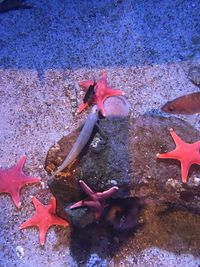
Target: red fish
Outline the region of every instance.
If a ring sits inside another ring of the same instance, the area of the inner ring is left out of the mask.
[[[166,103],[161,109],[163,111],[167,113],[178,114],[187,114],[187,115],[191,114],[200,113],[200,92],[197,92],[193,93],[179,97],[173,100]]]

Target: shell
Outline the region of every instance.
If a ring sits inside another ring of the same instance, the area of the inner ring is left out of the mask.
[[[130,109],[130,104],[128,100],[125,97],[121,96],[114,96],[107,98],[104,102],[104,109],[106,117],[126,117],[129,115]]]

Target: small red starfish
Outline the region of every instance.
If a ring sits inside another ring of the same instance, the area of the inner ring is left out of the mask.
[[[95,192],[90,189],[90,187],[83,181],[81,180],[79,181],[80,185],[84,191],[89,197],[87,200],[82,200],[76,203],[69,208],[71,209],[81,207],[88,207],[92,209],[95,213],[95,217],[98,222],[100,218],[105,206],[105,200],[108,198],[120,188],[116,187],[113,187],[103,192]]]
[[[186,143],[177,135],[173,129],[170,129],[170,133],[176,145],[175,149],[167,153],[161,154],[158,153],[156,156],[157,158],[161,158],[161,159],[165,158],[172,159],[176,159],[180,161],[181,162],[182,182],[185,183],[187,182],[188,173],[190,168],[192,164],[199,164],[200,166],[200,141],[198,141],[192,144]]]
[[[35,177],[27,176],[24,174],[22,170],[26,160],[26,156],[24,154],[20,159],[18,163],[14,166],[8,169],[0,169],[0,193],[5,193],[10,194],[13,200],[18,209],[21,205],[20,198],[19,194],[20,190],[24,185],[39,182],[41,179],[39,177]]]
[[[107,75],[106,71],[102,71],[102,78],[96,82],[94,90],[95,95],[94,96],[92,100],[93,103],[97,105],[103,116],[105,116],[105,114],[103,104],[106,99],[111,96],[124,95],[125,93],[120,90],[117,90],[113,89],[107,85]],[[83,81],[79,83],[79,86],[83,87],[87,92],[89,88],[89,87],[94,84],[94,81],[90,80],[86,80],[88,81]],[[82,103],[78,109],[77,113],[79,113],[83,111],[89,104],[87,101],[86,103]]]
[[[51,197],[50,203],[47,205],[43,205],[36,197],[32,197],[32,201],[34,205],[36,210],[36,214],[29,220],[25,222],[20,225],[20,229],[23,229],[29,227],[35,226],[39,228],[39,237],[41,245],[44,245],[45,241],[46,234],[49,228],[53,225],[60,225],[65,227],[69,225],[69,223],[65,220],[61,218],[56,215],[56,201],[55,197]]]

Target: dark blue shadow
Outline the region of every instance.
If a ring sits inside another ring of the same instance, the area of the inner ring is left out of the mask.
[[[29,10],[18,10],[0,14],[0,68],[27,69],[37,69],[43,71],[50,68],[52,69],[68,68],[73,69],[87,67],[87,68],[126,67],[148,64],[157,64],[185,60],[196,47],[192,42],[193,39],[200,35],[200,0],[178,0],[158,1],[146,0],[148,1],[114,0],[108,1],[104,0],[98,1],[92,0],[84,1],[78,0],[72,1],[68,0],[34,1],[29,0],[28,3],[32,3],[34,7]]]

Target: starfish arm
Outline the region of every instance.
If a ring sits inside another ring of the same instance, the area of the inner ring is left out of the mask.
[[[70,209],[72,209],[82,207],[87,207],[95,209],[101,205],[99,202],[100,201],[86,200],[82,200],[80,201],[79,201],[71,206],[70,205]]]
[[[36,215],[35,214],[32,218],[26,221],[20,225],[20,229],[23,229],[29,227],[38,227],[39,228],[38,216]]]
[[[66,227],[69,226],[69,223],[65,220],[59,217],[55,214],[51,214],[51,218],[50,216],[49,221],[48,220],[46,221],[44,220],[39,227],[39,237],[41,245],[44,245],[46,237],[46,235],[48,231],[49,228],[55,225]]]
[[[78,83],[80,87],[86,89],[86,91],[89,87],[89,86],[93,84],[95,82],[92,80],[86,80],[88,81],[83,81]]]
[[[187,183],[187,181],[189,169],[191,165],[188,161],[181,161],[181,166],[182,180],[183,183]]]
[[[49,212],[55,214],[56,212],[56,199],[53,195],[50,200],[49,207]]]
[[[94,193],[91,189],[83,180],[79,180],[79,183],[81,187],[86,194],[92,198],[94,194]]]
[[[49,204],[47,205],[43,205],[36,197],[32,197],[32,201],[34,205],[36,210],[36,214],[29,220],[28,220],[20,225],[20,229],[23,229],[29,227],[35,226],[39,228],[39,237],[41,245],[44,245],[47,231],[53,225],[67,226],[70,224],[65,220],[56,215],[55,211],[56,205],[56,198],[52,197]]]
[[[88,108],[88,102],[84,103],[82,103],[79,107],[77,111],[78,114],[82,112],[87,106]]]
[[[196,150],[197,154],[196,152],[196,156],[193,163],[196,164],[200,165],[200,141],[198,141],[193,144],[194,148],[194,150]]]
[[[39,209],[37,208],[42,206],[43,208],[44,206],[36,197],[32,196],[32,201],[34,205],[36,210]]]
[[[104,103],[105,99],[111,96],[115,96],[124,95],[125,93],[120,90],[115,90],[110,87],[107,86],[107,73],[104,69],[101,73],[101,79],[96,82],[96,85],[94,89],[94,99],[91,99],[90,97],[90,103],[94,103],[97,104],[98,107],[103,116],[105,116]],[[89,87],[94,84],[94,81],[90,80],[86,81],[84,81],[79,83],[79,85],[87,90],[88,90]],[[81,104],[77,112],[78,113],[82,112],[88,105],[87,101],[86,103]]]
[[[113,187],[103,192],[98,192],[97,195],[98,199],[102,201],[103,200],[107,199],[108,198],[112,195],[117,191],[119,190],[119,188],[115,186],[116,187]]]
[[[80,201],[71,206],[70,209],[72,209],[82,207],[86,207],[90,208],[94,211],[95,215],[96,222],[97,221],[99,221],[101,215],[103,210],[103,206],[99,201],[95,201],[97,202],[90,200],[92,201],[88,200],[89,201],[85,200],[87,201]]]
[[[44,245],[45,241],[46,233],[48,229],[48,227],[40,226],[38,221],[38,217],[36,214],[35,216],[20,225],[20,230],[26,228],[31,227],[35,227],[39,228],[39,234],[40,244],[43,245]]]
[[[102,79],[106,81],[107,79],[107,74],[106,70],[103,70],[101,74],[102,75]]]
[[[49,227],[53,225],[56,225],[65,227],[69,226],[69,222],[66,220],[61,218],[55,214],[53,216],[52,214],[52,219],[50,224]]]
[[[79,208],[79,207],[83,207],[83,200],[82,200],[80,201],[79,201],[74,204],[70,206],[70,209]]]
[[[172,139],[173,139],[175,144],[176,144],[177,147],[179,147],[184,144],[186,143],[177,135],[175,131],[171,128],[170,131],[170,135],[171,133]]]
[[[0,178],[0,193],[5,193],[10,195],[14,203],[17,208],[20,208],[21,204],[20,197],[20,186],[15,186],[15,184],[13,184],[13,183],[9,185],[2,179],[2,181]]]
[[[14,167],[13,166],[14,169],[20,171],[18,172],[22,172],[23,167],[26,161],[26,155],[23,155]]]
[[[111,88],[112,87],[107,87],[107,92],[108,96],[107,97],[111,96],[120,95],[125,95],[125,92],[124,92],[120,90]]]
[[[38,177],[33,177],[25,175],[22,170],[26,160],[26,156],[24,154],[17,163],[16,165],[8,169],[4,170],[0,170],[1,179],[0,180],[0,193],[7,193],[11,195],[13,201],[18,209],[21,205],[20,198],[19,193],[20,195],[20,190],[24,185],[39,182],[41,179]]]
[[[100,202],[98,201],[89,200],[85,200],[84,202],[83,200],[83,206],[89,207],[90,208],[94,210],[97,210],[101,208],[102,206]]]
[[[19,176],[22,176],[20,177],[24,179],[22,180],[21,181],[21,185],[20,183],[19,188],[23,187],[25,185],[30,184],[37,183],[41,181],[41,178],[40,177],[36,177],[28,176],[23,173]]]
[[[19,192],[19,188],[15,188],[17,189],[11,192],[13,193],[10,194],[14,203],[17,208],[20,208],[21,204]]]
[[[69,223],[63,219],[57,216],[58,215],[53,215],[51,216],[51,220],[48,221],[48,218],[46,222],[44,217],[43,219],[39,219],[37,215],[36,214],[34,217],[33,217],[29,220],[25,222],[20,225],[20,229],[23,229],[29,227],[34,227],[34,226],[39,228],[39,234],[40,244],[43,245],[44,245],[46,236],[46,234],[49,228],[53,225],[58,225],[63,226],[65,227],[69,225]]]
[[[43,246],[45,243],[45,241],[47,233],[49,227],[48,226],[44,227],[45,226],[39,228],[39,236],[40,244]]]
[[[4,192],[5,189],[6,191],[6,186],[4,182],[5,180],[3,176],[4,176],[4,174],[5,170],[1,169],[0,170],[0,192]]]
[[[176,148],[175,150],[165,153],[164,152],[163,154],[157,153],[156,157],[160,159],[175,159],[180,160],[181,158],[179,154],[178,156],[177,150],[176,152]]]

